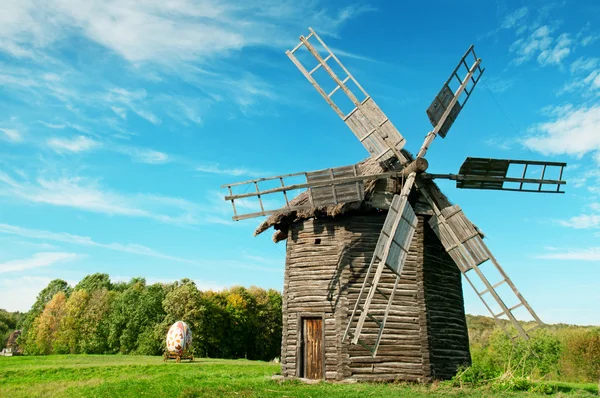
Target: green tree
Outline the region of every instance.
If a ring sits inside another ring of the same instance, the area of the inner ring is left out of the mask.
[[[103,290],[101,289],[111,290],[112,285],[108,274],[100,273],[90,274],[86,276],[74,287],[73,291],[82,290],[86,290],[89,294],[97,290]]]
[[[81,324],[80,345],[81,353],[90,354],[103,354],[109,352],[110,314],[113,303],[120,293],[102,289],[93,291],[91,295],[81,319]]]
[[[127,287],[115,300],[110,313],[109,346],[113,352],[129,353],[158,354],[161,347],[160,342],[154,338],[154,327],[164,319],[165,313],[162,306],[164,295],[163,285],[157,284],[146,287],[144,278],[134,278]]]

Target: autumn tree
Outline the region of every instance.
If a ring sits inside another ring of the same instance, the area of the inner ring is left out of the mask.
[[[66,298],[69,294],[71,289],[67,282],[61,279],[55,279],[50,281],[47,287],[42,290],[38,295],[34,304],[23,321],[23,332],[19,340],[19,344],[24,347],[25,351],[27,351],[27,342],[30,336],[30,332],[34,332],[32,326],[36,318],[43,312],[45,307],[58,292],[63,292]]]
[[[31,328],[31,332],[29,336],[26,349],[28,353],[45,355],[53,353],[56,339],[59,328],[66,311],[66,294],[62,291],[58,291],[46,305],[42,313],[34,321]]]
[[[84,314],[88,305],[90,294],[85,290],[75,290],[68,299],[65,306],[64,315],[61,320],[59,329],[56,335],[56,340],[54,344],[54,353],[59,354],[75,354],[80,352],[80,344],[82,337],[82,322]]]

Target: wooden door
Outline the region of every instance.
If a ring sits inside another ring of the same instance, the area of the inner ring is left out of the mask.
[[[323,323],[321,318],[304,318],[303,321],[303,376],[309,379],[323,379],[323,358],[324,354],[323,347]]]

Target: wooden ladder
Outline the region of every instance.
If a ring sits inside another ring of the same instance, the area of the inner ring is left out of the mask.
[[[481,263],[469,270],[462,272],[465,278],[473,288],[487,309],[508,336],[513,340],[519,336],[527,340],[529,337],[529,333],[543,325],[543,323],[524,298],[493,256],[488,252],[491,262],[502,277],[500,281],[492,285],[479,267]],[[496,290],[499,286],[507,284],[518,300],[518,303],[511,307],[507,306]],[[535,325],[527,329],[517,320],[513,313],[513,311],[524,306],[533,318]],[[476,276],[484,283],[486,289],[479,291],[469,276],[471,270],[475,272]],[[500,307],[502,311],[495,313],[484,296],[489,293]],[[516,335],[512,334],[501,321],[501,316],[507,316],[517,331]]]
[[[529,304],[521,294],[487,247],[480,236],[457,204],[440,210],[432,199],[426,189],[421,189],[422,194],[427,198],[436,216],[430,220],[430,224],[451,257],[497,323],[512,340],[519,336],[527,340],[531,331],[543,325],[543,323]],[[495,289],[506,283],[519,302],[512,307],[508,307]],[[522,326],[520,321],[514,316],[513,311],[522,307],[526,308],[536,325],[527,330]],[[484,274],[479,266],[490,261],[503,279],[493,285]],[[479,291],[468,274],[473,271],[486,288]],[[488,292],[501,309],[500,313],[493,311],[485,297]],[[501,316],[506,316],[518,333],[514,336],[501,321]]]
[[[379,280],[386,265],[384,261],[379,262],[371,281],[368,281],[374,268],[374,262],[371,262],[368,269],[356,303],[348,322],[345,333],[344,338],[350,337],[353,344],[359,344],[369,351],[373,357],[375,357],[383,332],[399,281],[400,275],[396,274],[394,285],[389,295],[378,288]],[[365,341],[360,339],[360,334],[367,318],[374,322],[379,328],[374,345],[370,346]],[[368,312],[375,292],[387,300],[386,308],[382,318],[378,320],[375,316]],[[356,316],[359,310],[362,313],[358,320],[354,332],[349,331]],[[363,298],[368,290],[368,293],[364,299],[364,304]]]

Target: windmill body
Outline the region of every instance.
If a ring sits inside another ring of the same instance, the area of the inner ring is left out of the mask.
[[[287,377],[339,380],[343,379],[428,381],[453,377],[459,366],[470,364],[470,357],[462,288],[463,279],[472,286],[493,317],[511,338],[528,338],[532,329],[543,324],[483,242],[483,235],[458,206],[451,203],[433,181],[437,178],[456,180],[458,188],[561,193],[564,163],[497,159],[466,158],[458,174],[429,174],[425,154],[437,135],[444,137],[465,105],[484,71],[471,45],[427,110],[432,126],[415,158],[404,148],[406,140],[362,87],[312,29],[310,34],[286,54],[350,129],[371,155],[367,160],[353,165],[258,179],[222,186],[230,191],[225,199],[232,203],[235,220],[263,216],[270,216],[255,230],[255,235],[274,227],[274,242],[287,240],[283,298],[282,374]],[[242,214],[238,211],[246,200],[255,200],[257,207]],[[268,207],[264,197],[279,197],[281,206]],[[333,89],[326,89],[319,72],[327,78]],[[304,66],[307,58],[318,63],[310,69]]]

